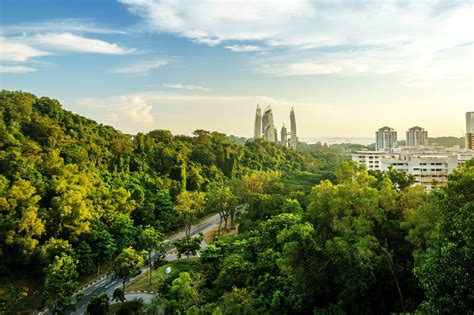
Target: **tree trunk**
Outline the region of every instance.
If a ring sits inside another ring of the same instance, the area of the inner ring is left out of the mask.
[[[230,214],[231,222],[231,229],[235,228],[234,227],[234,220],[235,214],[235,210],[236,209],[232,210]]]
[[[405,308],[404,301],[401,289],[399,285],[399,283],[393,268],[393,264],[388,252],[384,247],[380,246],[382,250],[382,251],[385,255],[385,256],[390,268],[390,270],[394,278],[398,291],[400,299],[403,312],[405,312]]]

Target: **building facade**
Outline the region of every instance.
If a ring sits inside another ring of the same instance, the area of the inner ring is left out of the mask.
[[[290,146],[292,149],[296,149],[297,147],[298,140],[297,133],[296,121],[295,114],[293,107],[292,106],[290,113],[290,128],[291,132],[290,139]]]
[[[467,112],[466,115],[466,132],[465,136],[466,140],[466,148],[470,150],[474,150],[474,112]]]
[[[443,184],[447,182],[449,174],[460,165],[474,157],[474,151],[460,149],[439,147],[421,147],[400,147],[387,151],[358,151],[352,155],[352,160],[359,163],[365,164],[369,170],[376,170],[387,171],[391,167],[395,169],[404,171],[408,174],[415,176],[415,185],[421,185],[430,190],[437,185]]]
[[[376,151],[380,151],[389,150],[397,146],[397,133],[394,129],[387,126],[381,128],[376,131]]]
[[[409,146],[428,146],[428,132],[423,128],[416,126],[411,128],[406,132],[406,145]]]
[[[259,105],[257,105],[256,113],[255,117],[254,132],[254,139],[257,139],[262,137],[262,113]]]
[[[280,137],[281,142],[280,144],[285,147],[288,147],[288,134],[287,129],[285,125],[284,123],[281,129],[281,139]]]
[[[356,153],[352,154],[352,160],[359,163],[364,164],[366,165],[368,170],[380,170],[381,168],[381,160],[384,158],[389,158],[393,156],[393,155],[388,152],[384,151],[357,151]]]
[[[262,118],[262,131],[263,139],[266,141],[270,142],[274,142],[276,141],[276,137],[273,116],[272,110],[270,105],[265,108]]]

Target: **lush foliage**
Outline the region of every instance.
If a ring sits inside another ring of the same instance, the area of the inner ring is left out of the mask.
[[[290,177],[298,178],[298,174],[315,172],[322,163],[314,156],[260,141],[237,144],[221,133],[198,130],[191,136],[174,136],[167,130],[155,130],[146,134],[126,135],[117,130],[64,110],[58,101],[44,97],[39,98],[29,93],[2,91],[0,95],[0,254],[0,277],[10,278],[13,283],[17,277],[45,280],[44,269],[63,253],[73,258],[81,277],[102,271],[103,266],[129,246],[147,250],[157,248],[151,240],[148,246],[142,246],[145,230],[151,227],[157,232],[163,233],[179,228],[185,223],[187,229],[197,217],[220,210],[205,206],[205,196],[213,185],[237,179],[254,170],[271,171],[283,171]]]
[[[198,252],[203,237],[190,238],[190,227],[200,216],[219,212],[224,230],[238,229],[238,236],[217,239],[199,254],[192,268],[170,277],[156,288],[161,293],[147,309],[153,312],[201,314],[340,314],[344,313],[361,314],[400,313],[420,311],[427,313],[469,313],[473,311],[473,212],[474,162],[468,163],[450,176],[449,184],[429,194],[420,187],[412,186],[414,179],[399,171],[367,172],[364,167],[345,162],[348,152],[359,148],[352,145],[329,146],[299,144],[297,151],[259,140],[246,142],[220,133],[197,130],[193,136],[174,136],[167,130],[157,130],[131,136],[64,110],[57,101],[21,92],[2,91],[0,97],[0,277],[13,284],[18,277],[41,280],[43,305],[58,314],[72,308],[78,279],[99,272],[109,263],[111,273],[122,280],[123,288],[114,292],[113,299],[122,301],[121,313],[142,310],[142,301],[124,303],[125,283],[147,263],[151,271],[152,259],[161,256],[163,234],[184,226],[187,237],[175,243],[179,255],[189,256]],[[27,293],[25,289],[10,285],[0,289],[0,311],[15,313]],[[105,297],[96,297],[89,312],[106,312]]]
[[[368,173],[365,168],[346,162],[334,171],[334,181],[325,180],[314,187],[311,194],[305,197],[307,206],[303,208],[298,200],[290,197],[294,192],[288,191],[280,174],[269,172],[248,174],[232,184],[232,191],[241,202],[247,202],[247,210],[240,214],[239,236],[217,240],[201,252],[200,263],[193,271],[176,279],[187,296],[182,298],[195,314],[210,314],[214,312],[227,314],[254,313],[377,314],[414,312],[418,310],[424,313],[472,313],[472,244],[474,168],[468,165],[451,176],[449,184],[433,194],[427,194],[422,187],[410,185],[412,178],[396,171]],[[162,293],[161,303],[169,313],[180,311],[171,283]]]

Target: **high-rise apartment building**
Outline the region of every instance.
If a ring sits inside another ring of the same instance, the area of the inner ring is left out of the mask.
[[[291,132],[290,139],[290,146],[292,149],[296,149],[297,147],[298,140],[297,135],[296,121],[295,114],[293,107],[292,106],[290,113],[290,128]]]
[[[273,116],[272,110],[270,105],[265,108],[262,118],[262,128],[263,140],[271,142],[275,142],[276,138]]]
[[[466,141],[466,148],[470,150],[474,150],[474,112],[467,112],[466,115],[466,135],[465,133]]]
[[[376,151],[379,151],[388,150],[395,147],[397,143],[397,133],[394,129],[387,126],[381,128],[376,131]]]
[[[254,137],[255,139],[263,137],[262,136],[262,115],[261,110],[259,105],[257,105],[256,113],[255,118],[254,133]]]
[[[427,146],[428,144],[428,133],[425,129],[418,126],[417,126],[410,128],[406,133],[406,145],[409,146]]]
[[[281,145],[285,147],[288,147],[288,134],[287,129],[284,123],[281,129]]]

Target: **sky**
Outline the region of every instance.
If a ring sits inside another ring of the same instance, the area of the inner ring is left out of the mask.
[[[396,129],[401,139],[408,128],[417,125],[426,128],[431,136],[461,136],[465,128],[465,112],[474,110],[474,6],[472,1],[371,1],[259,0],[250,1],[228,0],[1,0],[0,5],[0,89],[21,90],[60,100],[64,108],[132,134],[157,129],[168,129],[177,134],[191,134],[193,130],[203,129],[252,138],[256,105],[272,105],[276,126],[289,125],[289,111],[294,106],[299,137],[373,137],[375,130],[386,125]]]

